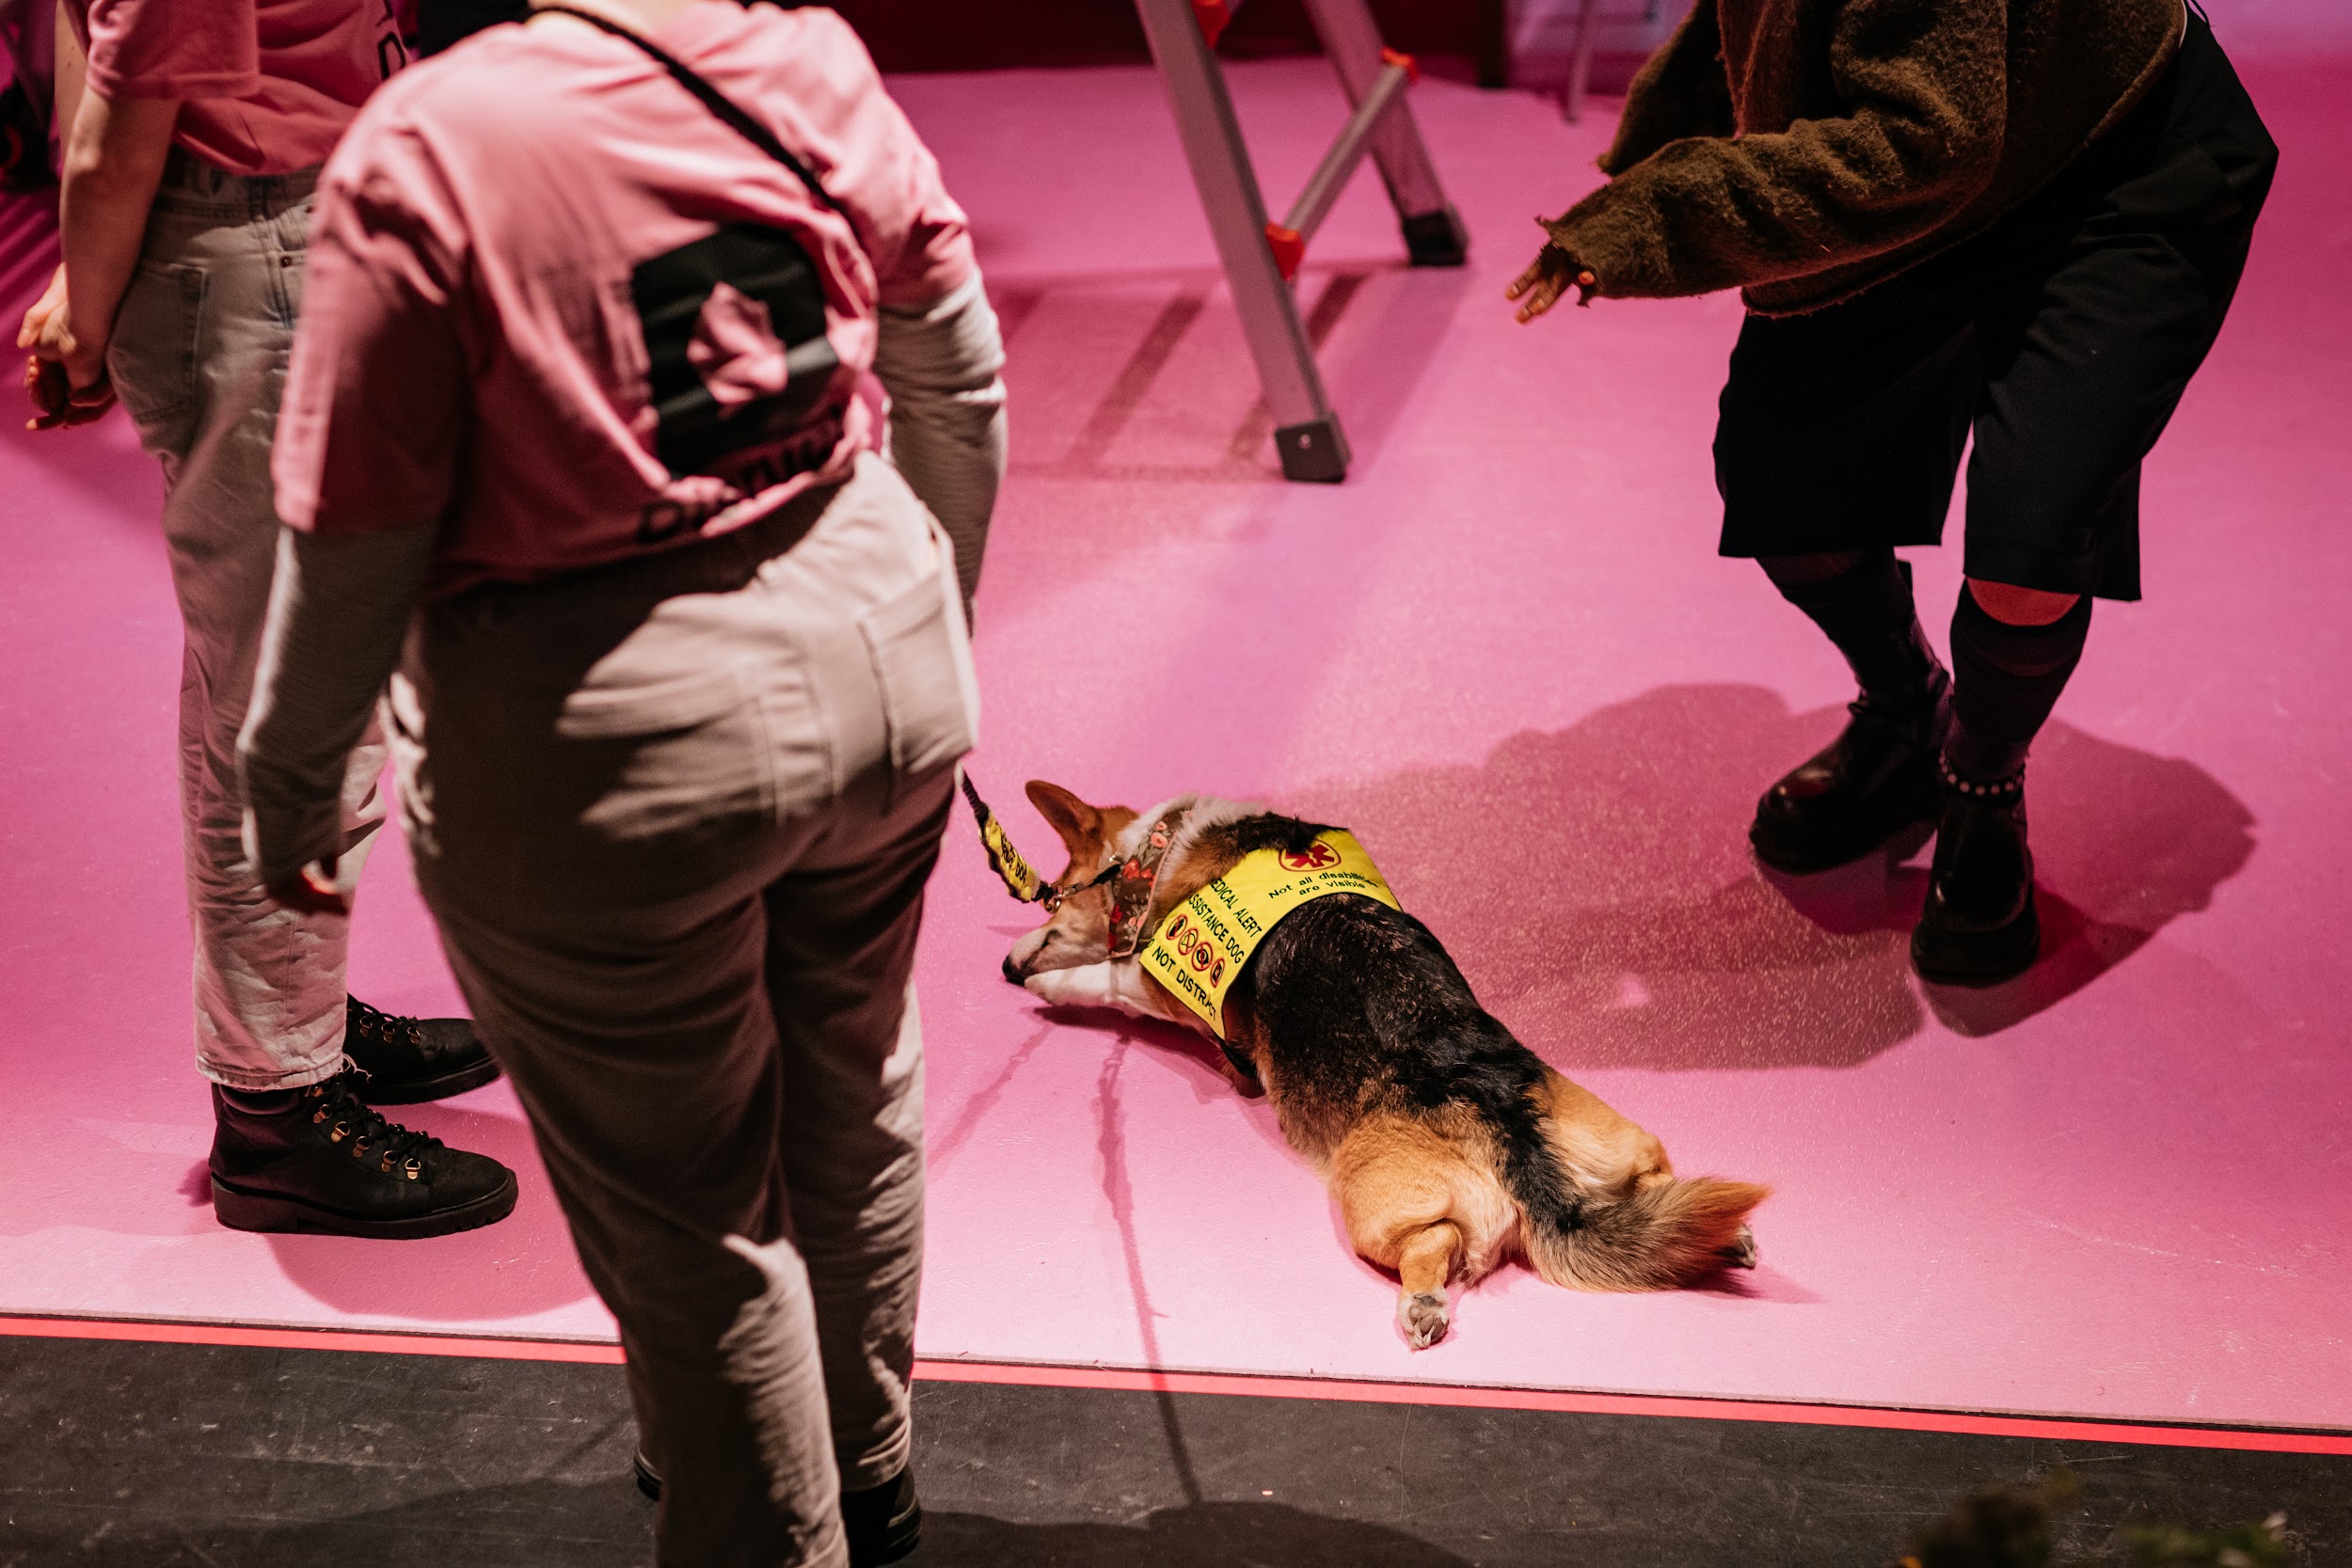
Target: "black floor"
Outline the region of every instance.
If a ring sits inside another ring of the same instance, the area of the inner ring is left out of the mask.
[[[1103,1568],[1353,1568],[1357,1565],[1576,1564],[1577,1568],[1892,1564],[1913,1531],[1979,1484],[2021,1481],[2063,1463],[2084,1481],[2082,1503],[2064,1516],[2062,1547],[2102,1552],[2121,1524],[2156,1519],[2208,1528],[2284,1510],[2304,1563],[2352,1563],[2352,1459],[1660,1418],[1574,1416],[1205,1395],[1169,1396],[946,1384],[919,1385],[917,1473],[929,1513],[926,1567],[1099,1565]],[[418,1356],[0,1338],[0,1565],[401,1565],[597,1568],[650,1562],[651,1511],[626,1479],[633,1434],[617,1368]]]

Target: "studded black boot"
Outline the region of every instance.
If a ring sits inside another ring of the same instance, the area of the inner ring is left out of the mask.
[[[2039,958],[2041,935],[2033,881],[2033,859],[2028,846],[2023,772],[1991,784],[1963,779],[1946,764],[1939,768],[1946,796],[1927,899],[1910,945],[1914,966],[1924,979],[1944,985],[1991,986],[2026,972]]]
[[[424,1019],[389,1015],[354,998],[348,998],[344,1052],[363,1076],[357,1088],[361,1098],[374,1104],[408,1104],[443,1099],[496,1080],[501,1071],[466,1019]]]
[[[1907,827],[1934,819],[1943,800],[1936,762],[1949,721],[1950,676],[1922,643],[1925,673],[1918,689],[1893,697],[1866,692],[1850,705],[1850,721],[1832,744],[1772,784],[1759,800],[1749,835],[1759,861],[1779,870],[1802,874],[1826,870],[1867,855]]]
[[[209,1164],[216,1217],[229,1228],[270,1232],[302,1231],[385,1239],[413,1239],[457,1232],[494,1223],[513,1211],[518,1191],[514,1173],[491,1157],[448,1148],[434,1137],[394,1124],[359,1100],[351,1071],[306,1088],[252,1094],[214,1087],[215,1135]]]

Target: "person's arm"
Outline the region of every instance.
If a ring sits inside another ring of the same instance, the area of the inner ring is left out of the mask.
[[[861,41],[837,13],[815,8],[793,11],[794,55],[811,64],[798,83],[799,108],[823,134],[828,189],[874,268],[879,300],[875,373],[892,400],[888,455],[951,536],[967,613],[979,577],[991,514],[1005,465],[1006,434],[1000,333],[974,260],[966,215],[946,190],[936,160],[885,88]]]
[[[435,553],[438,528],[428,522],[400,531],[326,537],[288,530],[281,531],[252,710],[238,745],[246,798],[245,846],[262,885],[278,902],[300,909],[341,911],[346,905],[332,874],[346,845],[341,797],[349,759],[400,657],[403,641]]]
[[[136,265],[150,212],[180,111],[177,100],[143,98],[112,99],[76,83],[74,118],[66,131],[60,216],[62,264],[49,293],[26,314],[17,345],[33,353],[26,375],[37,409],[34,429],[52,428],[93,420],[112,402],[103,362],[114,318]],[[59,70],[61,107],[69,75],[80,75]]]
[[[61,141],[68,136],[77,113],[87,73],[87,56],[62,0],[57,0],[54,17],[56,55],[53,81],[53,121]],[[75,423],[103,412],[106,402],[97,399],[95,408],[78,418],[63,418],[72,411],[61,370],[36,356],[27,362],[25,382],[36,413],[26,427],[39,430],[61,423]],[[27,309],[20,325],[16,346],[28,349],[40,341],[52,316],[63,309],[66,296],[66,269],[61,260],[43,293]]]
[[[1735,129],[1727,79],[1721,55],[1721,31],[1715,0],[1698,0],[1667,41],[1646,61],[1629,87],[1616,132],[1597,166],[1612,177],[1621,174],[1670,142],[1689,136],[1729,136]]]
[[[976,592],[991,515],[1006,465],[1008,440],[1002,370],[1004,356],[998,325],[977,268],[959,288],[926,307],[882,306],[874,370],[891,398],[889,456],[952,539],[967,617]]]
[[[57,0],[54,15],[55,74],[53,85],[53,122],[61,146],[77,115],[87,74],[87,56],[79,33],[75,30],[64,0]]]
[[[1596,276],[1592,291],[1614,298],[1690,295],[1799,276],[1883,252],[1933,230],[1981,190],[1995,171],[2006,132],[2007,6],[2000,0],[1851,0],[1839,9],[1825,50],[1829,73],[1846,114],[1797,122],[1782,133],[1687,138],[1670,142],[1545,227],[1551,242],[1512,293],[1529,297],[1520,318],[1541,314],[1565,291],[1578,268]]]
[[[435,554],[440,523],[454,495],[461,446],[471,418],[470,386],[453,297],[464,271],[455,221],[429,158],[409,136],[377,134],[364,115],[328,167],[314,214],[304,294],[271,463],[282,534],[252,708],[238,746],[247,802],[246,847],[271,896],[294,909],[340,909],[332,864],[342,850],[341,794],[349,757],[392,670]]]

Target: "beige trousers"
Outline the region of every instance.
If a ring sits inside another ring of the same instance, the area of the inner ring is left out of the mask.
[[[147,449],[161,460],[167,488],[162,525],[185,635],[179,734],[185,871],[193,937],[197,1058],[200,1072],[231,1087],[258,1090],[303,1085],[332,1076],[342,1065],[349,917],[292,912],[266,898],[245,852],[236,745],[252,696],[279,532],[268,465],[299,301],[315,171],[267,177],[232,176],[175,150],[151,213],[141,261],[117,318],[108,356],[109,374]],[[373,728],[346,770],[340,881],[354,889],[384,812],[375,793],[385,750]]]
[[[910,981],[922,898],[977,705],[950,546],[893,467],[869,455],[850,481],[744,532],[536,587],[477,589],[425,611],[389,703],[402,802],[423,888],[485,1038],[519,1092],[590,1278],[620,1323],[643,1442],[666,1482],[658,1532],[660,1562],[678,1567],[846,1562],[836,1491],[881,1483],[904,1465],[921,1228],[921,1040]]]

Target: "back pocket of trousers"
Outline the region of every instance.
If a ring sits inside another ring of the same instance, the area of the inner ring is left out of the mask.
[[[558,777],[548,783],[589,842],[665,852],[725,844],[764,832],[774,812],[776,782],[762,706],[732,666],[636,686],[583,689],[569,695],[555,724]]]
[[[977,737],[977,686],[951,568],[943,566],[903,592],[865,612],[858,621],[883,702],[893,775],[903,779],[947,765],[970,751]],[[953,558],[941,550],[942,562]]]
[[[151,452],[171,451],[181,444],[169,428],[185,418],[197,403],[199,347],[206,286],[204,270],[195,265],[141,261],[125,293],[110,341],[107,371],[119,396]]]

